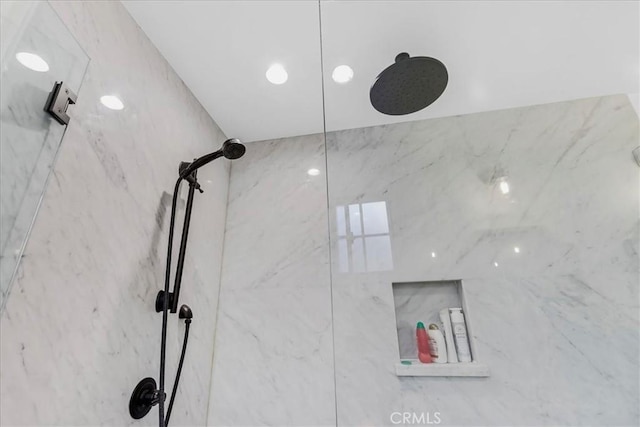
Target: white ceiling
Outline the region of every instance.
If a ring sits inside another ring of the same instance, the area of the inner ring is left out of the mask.
[[[611,94],[640,92],[640,4],[635,1],[332,1],[292,1],[126,1],[125,6],[228,137],[238,137],[246,142],[322,132],[325,124],[328,131],[471,113]],[[443,62],[449,71],[449,85],[440,99],[422,111],[402,117],[387,116],[377,112],[369,103],[368,91],[377,76],[403,50],[414,56],[432,56]],[[290,79],[277,87],[266,80],[265,71],[274,62],[284,64]],[[341,85],[331,81],[334,66],[349,64],[356,74],[350,83]]]

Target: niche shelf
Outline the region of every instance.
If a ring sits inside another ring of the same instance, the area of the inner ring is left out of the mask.
[[[394,300],[400,360],[395,366],[396,376],[465,377],[487,377],[491,374],[488,366],[479,362],[473,331],[472,319],[467,308],[462,281],[458,280],[448,280],[444,281],[432,281],[392,283]],[[416,323],[420,321],[424,323],[427,328],[430,323],[440,324],[439,311],[444,308],[461,307],[464,313],[472,359],[472,362],[447,363],[442,364],[438,363],[423,364],[417,358],[417,348],[415,334]]]
[[[406,359],[412,362],[411,366],[400,363],[396,363],[396,376],[421,376],[444,377],[487,377],[491,374],[488,366],[477,362],[444,364],[439,364],[435,363],[425,364],[416,359]]]

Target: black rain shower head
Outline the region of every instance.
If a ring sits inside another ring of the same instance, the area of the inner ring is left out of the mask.
[[[396,55],[395,62],[380,73],[370,90],[370,101],[374,108],[381,113],[389,115],[404,115],[416,112],[428,106],[441,96],[447,86],[448,80],[447,70],[443,63],[434,58],[428,57],[410,57],[408,53],[402,53]]]

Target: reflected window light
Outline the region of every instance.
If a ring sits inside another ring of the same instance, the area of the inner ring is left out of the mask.
[[[349,259],[350,263],[350,270],[354,272],[363,272],[367,271],[367,253],[365,249],[364,242],[364,238],[354,238],[351,242],[347,242],[348,246]]]
[[[499,266],[498,262],[495,262],[493,263],[495,267],[498,267]]]
[[[337,244],[338,252],[338,264],[341,272],[368,272],[393,270],[393,265],[386,202],[371,202],[373,203],[355,204],[344,206],[337,206],[336,211],[338,240]]]
[[[436,253],[435,252],[431,252],[431,256],[432,258],[436,258]]]
[[[345,237],[346,235],[346,220],[345,207],[343,206],[338,206],[336,209],[336,215],[337,233],[339,237]]]
[[[368,236],[363,239],[366,252],[365,253],[365,271],[385,271],[393,269],[392,260],[390,236],[388,235]]]
[[[347,221],[349,228],[349,234],[354,234],[352,235],[358,236],[362,235],[362,230],[363,226],[362,221],[360,217],[360,209],[361,205],[359,204],[348,205],[348,210],[347,212],[349,217],[349,221]]]
[[[517,245],[515,248],[514,246],[514,252],[516,253],[520,253],[520,249]]]
[[[36,54],[27,52],[18,52],[16,55],[16,59],[24,66],[34,71],[41,72],[45,72],[49,71],[49,66],[47,62],[43,58]]]
[[[318,176],[320,174],[320,170],[316,168],[310,168],[307,172],[308,175],[313,176]]]
[[[389,234],[389,226],[386,207],[386,202],[374,202],[372,203],[368,203],[362,204],[363,222],[364,233],[368,235],[383,234]]]
[[[337,240],[338,250],[338,263],[340,272],[349,272],[349,254],[347,244],[347,239],[342,238]]]

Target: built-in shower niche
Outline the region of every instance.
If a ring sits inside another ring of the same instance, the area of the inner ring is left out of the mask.
[[[467,307],[462,281],[458,280],[449,281],[432,281],[392,283],[393,291],[399,349],[399,360],[396,366],[396,375],[401,376],[449,376],[472,377],[489,377],[489,367],[480,363],[473,332],[473,317]],[[421,363],[417,357],[416,330],[417,322],[423,322],[427,329],[432,322],[442,328],[439,315],[440,309],[462,307],[465,319],[471,352],[472,362],[444,363]]]

